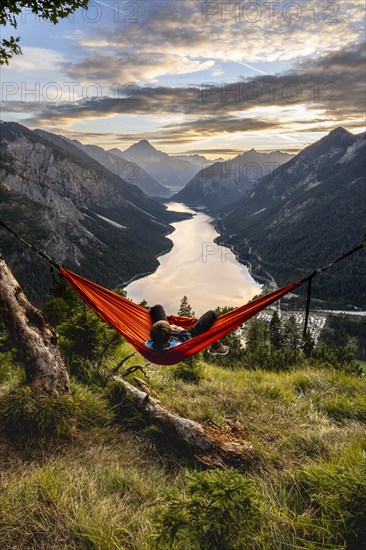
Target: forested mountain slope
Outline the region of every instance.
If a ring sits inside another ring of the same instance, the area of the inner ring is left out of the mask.
[[[302,151],[286,164],[275,170],[273,174],[258,181],[249,197],[243,199],[223,210],[218,225],[222,236],[220,240],[233,247],[240,256],[251,261],[255,272],[265,276],[272,275],[279,284],[304,276],[316,268],[333,259],[362,239],[366,226],[366,187],[365,182],[366,134],[354,135],[339,127],[317,142]],[[314,282],[314,296],[338,307],[352,305],[366,309],[366,253],[362,251],[317,278]]]

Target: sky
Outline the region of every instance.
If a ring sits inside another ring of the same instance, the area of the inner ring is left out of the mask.
[[[365,0],[341,0],[337,2],[285,1],[204,2],[197,0],[96,0],[89,2],[88,9],[80,9],[56,25],[40,19],[25,9],[17,18],[17,29],[6,26],[3,36],[20,36],[23,54],[15,57],[1,70],[1,118],[6,121],[17,121],[32,129],[39,128],[108,149],[116,147],[122,150],[142,139],[148,139],[156,148],[171,154],[205,154],[207,158],[230,157],[249,149],[296,152],[340,126],[354,133],[365,131]]]

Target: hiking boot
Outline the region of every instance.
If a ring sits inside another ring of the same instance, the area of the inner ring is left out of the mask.
[[[211,346],[208,350],[208,354],[211,355],[225,355],[229,353],[229,346],[228,346],[221,344],[220,347],[215,349]]]

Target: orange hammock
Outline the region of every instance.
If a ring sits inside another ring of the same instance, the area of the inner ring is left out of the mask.
[[[184,342],[177,346],[160,352],[154,351],[144,344],[150,337],[151,320],[149,310],[103,287],[64,268],[60,268],[60,272],[73,287],[85,303],[101,318],[113,328],[124,336],[127,341],[144,357],[152,363],[163,365],[172,365],[184,360],[206,348],[238,327],[262,310],[303,283],[304,279],[294,282],[220,316],[214,323],[208,331]],[[189,328],[195,323],[196,319],[169,315],[168,320],[171,324],[176,324],[185,328]]]

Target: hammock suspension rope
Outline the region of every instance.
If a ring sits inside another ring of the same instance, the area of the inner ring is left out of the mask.
[[[45,260],[53,267],[58,269],[60,273],[76,291],[84,302],[100,317],[117,331],[123,335],[128,342],[148,360],[157,364],[170,365],[180,362],[208,347],[217,340],[234,330],[272,303],[304,283],[308,283],[304,329],[303,335],[305,339],[308,327],[311,295],[312,279],[332,266],[347,257],[366,247],[366,235],[362,242],[332,262],[321,268],[316,269],[308,276],[269,293],[220,316],[208,331],[167,350],[157,352],[147,347],[144,342],[149,339],[151,323],[149,311],[145,308],[79,275],[60,266],[42,251],[22,238],[0,220],[0,225],[11,233]],[[194,324],[196,319],[178,316],[169,316],[168,321],[173,324],[177,324],[187,329]]]

